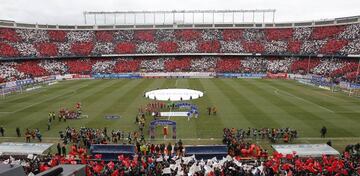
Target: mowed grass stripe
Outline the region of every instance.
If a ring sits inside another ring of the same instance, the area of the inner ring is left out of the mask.
[[[177,130],[178,138],[195,139],[221,138],[223,127],[230,127],[241,128],[254,127],[258,128],[275,126],[265,120],[272,118],[265,118],[260,114],[255,115],[264,122],[251,121],[257,110],[252,108],[247,99],[240,96],[246,96],[252,100],[263,113],[268,113],[282,128],[286,121],[290,127],[295,126],[299,131],[301,137],[319,137],[321,128],[324,124],[328,129],[328,137],[360,137],[359,114],[360,108],[356,107],[359,100],[337,93],[326,95],[327,91],[306,86],[300,85],[296,82],[283,80],[259,80],[225,79],[157,79],[127,80],[95,80],[65,81],[55,85],[45,87],[39,92],[30,92],[22,94],[12,95],[6,99],[0,101],[1,111],[6,112],[11,110],[18,111],[15,116],[10,113],[0,113],[0,125],[5,126],[5,136],[15,136],[15,127],[20,126],[23,133],[26,127],[34,128],[39,127],[44,137],[58,137],[58,131],[63,130],[68,126],[79,128],[84,125],[99,128],[108,127],[109,133],[111,128],[124,130],[128,132],[137,129],[137,125],[133,124],[139,107],[151,101],[143,97],[143,92],[158,88],[172,88],[176,87],[196,89],[205,92],[205,96],[200,99],[189,101],[200,106],[200,118],[192,119],[188,122],[186,118],[178,117],[172,117],[178,124]],[[52,128],[49,132],[45,131],[49,111],[57,111],[61,105],[65,107],[73,107],[77,101],[82,102],[84,114],[88,114],[90,119],[69,120],[65,123],[53,122]],[[213,105],[218,108],[218,114],[215,118],[207,115],[207,107]],[[117,120],[104,120],[105,111],[123,116]],[[162,139],[162,128],[157,128],[157,139]],[[152,119],[147,119],[146,126],[147,126]],[[10,106],[1,106],[8,102]],[[333,113],[325,109],[335,111]]]
[[[149,91],[157,89],[163,89],[174,88],[174,87],[176,84],[176,80],[174,79],[164,79],[160,78],[162,79],[147,79],[150,80],[158,80],[151,85],[152,86],[147,87],[144,91]],[[163,126],[159,126],[155,128],[155,140],[163,139],[162,138],[162,130]],[[136,105],[134,102],[135,105],[133,106],[137,107],[136,109],[141,106],[144,107],[149,103],[155,101],[147,98],[144,98],[139,100],[144,100],[146,101],[141,101],[140,104]],[[148,139],[149,138],[148,134],[149,128],[149,124],[153,119],[150,117],[146,119],[145,127],[144,132],[145,130],[145,135]],[[178,139],[182,134],[178,132],[182,130],[178,127],[183,125],[179,125],[181,119],[175,117],[170,119],[170,120],[178,122],[177,123],[177,128],[178,126],[177,133]],[[168,127],[169,131],[169,138],[171,138],[172,132],[172,131],[171,127]],[[169,103],[168,101],[164,101],[165,104]],[[162,117],[161,119],[167,119],[166,117]],[[134,114],[134,119],[133,119],[135,122],[135,115],[137,114]]]
[[[59,84],[56,84],[49,86],[45,84],[41,84],[39,85],[43,87],[41,89],[37,89],[33,91],[28,91],[30,92],[23,91],[23,93],[15,93],[5,96],[5,99],[0,99],[0,105],[3,103],[20,103],[27,100],[28,99],[32,99],[36,98],[38,94],[43,94],[50,89],[61,89],[65,87],[67,87],[67,85],[72,85],[77,84],[76,81],[72,82],[73,81],[60,81]]]
[[[277,84],[282,85],[284,86],[290,90],[294,90],[295,94],[293,95],[304,97],[302,98],[306,100],[312,102],[317,105],[331,110],[335,113],[329,115],[328,118],[341,118],[345,120],[349,120],[349,122],[358,123],[360,123],[360,119],[358,118],[353,118],[360,115],[360,113],[358,113],[360,106],[356,106],[356,108],[351,108],[349,107],[345,108],[341,106],[341,104],[336,101],[332,101],[329,99],[322,96],[318,96],[313,93],[314,92],[319,91],[321,90],[309,90],[308,92],[304,91],[293,82],[285,81],[287,82]],[[342,113],[342,112],[346,112],[347,113]],[[357,115],[353,115],[356,114],[357,112]],[[348,98],[351,99],[351,97]]]
[[[199,116],[198,119],[192,118],[189,123],[195,123],[195,130],[191,130],[191,131],[195,131],[196,129],[196,134],[197,134],[196,138],[215,138],[219,137],[219,133],[221,135],[222,130],[224,126],[223,122],[221,117],[223,113],[218,112],[217,116],[210,116],[209,117],[207,108],[212,106],[216,106],[219,110],[220,106],[209,96],[209,93],[213,91],[212,90],[207,88],[201,83],[200,79],[187,79],[190,88],[196,90],[202,91],[204,94],[204,96],[198,99],[197,99],[190,101],[191,103],[195,104],[198,108],[199,112]]]
[[[88,101],[87,112],[89,114],[89,118],[83,120],[82,124],[87,127],[91,127],[102,128],[107,127],[111,128],[112,125],[119,123],[118,120],[123,120],[124,115],[119,112],[120,111],[105,112],[107,108],[113,105],[117,98],[123,96],[130,88],[130,90],[134,87],[141,83],[138,79],[137,81],[126,79],[120,79],[116,81],[115,79],[116,83],[107,88],[102,90],[98,94],[94,94],[90,97],[84,102]],[[120,115],[122,119],[114,120],[108,120],[104,119],[104,115]]]
[[[194,130],[196,127],[194,123],[188,123],[187,118],[181,117],[170,117],[170,121],[174,121],[177,123],[176,128],[176,134],[178,139],[183,138],[189,137],[189,136],[193,137],[197,136],[197,132]],[[162,89],[173,88],[185,88],[187,84],[183,81],[178,81],[181,79],[166,79],[166,81],[162,84],[160,88]],[[163,126],[158,126],[160,127],[157,127],[155,131],[156,131],[155,139],[160,139],[164,136],[162,136],[163,131],[162,130]],[[168,129],[169,133],[168,138],[171,138],[172,134],[172,127],[168,125]],[[152,119],[148,121],[147,120],[146,129],[147,130],[149,130],[149,123]],[[162,117],[162,119],[168,119],[168,117]],[[165,101],[166,104],[171,102]],[[179,103],[177,102],[179,101],[175,102],[173,103]]]
[[[251,121],[250,120],[239,107],[240,106],[242,106],[241,100],[234,96],[230,89],[229,91],[227,86],[221,88],[214,83],[219,82],[219,79],[200,79],[201,82],[206,91],[206,92],[205,96],[209,96],[209,97],[218,109],[219,118],[221,118],[222,123],[223,127],[232,128],[243,128],[252,127],[256,125]]]
[[[31,117],[32,118],[23,119],[23,121],[25,120],[29,120],[26,124],[32,128],[38,128],[44,131],[47,127],[48,119],[48,112],[54,112],[59,113],[57,112],[61,109],[59,108],[73,109],[75,106],[75,102],[79,102],[77,97],[85,96],[89,95],[89,91],[90,92],[98,86],[97,81],[93,81],[95,82],[91,84],[83,84],[82,82],[78,82],[78,84],[82,86],[80,89],[70,89],[68,90],[72,90],[72,94],[68,95],[70,96],[59,97],[51,101],[54,101],[48,105],[42,110],[47,111],[39,116]],[[56,120],[54,123],[53,121],[51,127],[53,127],[57,126]],[[71,124],[71,120],[67,122]],[[37,119],[36,121],[31,119]]]
[[[57,102],[65,99],[69,97],[74,94],[74,90],[84,90],[89,86],[90,86],[96,83],[94,82],[95,83],[85,85],[79,84],[74,86],[73,89],[60,89],[57,91],[52,90],[51,93],[47,94],[47,96],[43,96],[42,99],[37,102],[33,102],[32,100],[27,100],[29,101],[33,103],[33,104],[22,108],[22,109],[17,110],[17,112],[12,114],[8,114],[0,119],[1,121],[0,123],[4,124],[7,126],[11,127],[20,126],[19,124],[24,124],[28,125],[42,119],[42,117],[47,117],[47,113],[50,111],[48,107],[55,102]],[[43,110],[48,111],[48,112],[43,114]],[[43,122],[45,126],[47,122]]]
[[[261,113],[266,115],[264,120],[268,120],[273,122],[272,123],[277,126],[270,126],[270,128],[277,127],[284,127],[287,123],[283,121],[279,120],[279,111],[276,110],[274,105],[273,105],[261,96],[259,96],[258,92],[253,89],[253,87],[250,87],[248,81],[245,79],[240,82],[238,80],[230,79],[226,79],[225,84],[226,84],[234,89],[233,90],[240,94],[241,94],[254,106],[258,109]]]
[[[354,98],[352,97],[348,97],[346,98],[350,101],[346,102],[340,102],[336,100],[338,99],[333,99],[319,95],[320,96],[312,96],[312,94],[311,93],[323,91],[322,89],[311,89],[305,92],[302,88],[303,85],[291,84],[293,82],[286,82],[282,84],[280,84],[291,88],[292,90],[296,89],[300,91],[297,92],[301,95],[305,95],[303,96],[307,98],[310,97],[312,98],[310,99],[321,106],[328,107],[335,113],[338,115],[345,117],[351,121],[358,123],[360,123],[360,119],[358,118],[360,114],[360,105],[358,105],[354,102]],[[332,93],[332,97],[337,97],[342,95],[338,93]]]
[[[329,136],[336,137],[350,137],[359,136],[356,133],[357,130],[351,130],[348,125],[344,125],[344,123],[340,123],[333,120],[333,118],[328,118],[330,117],[334,117],[335,114],[327,111],[314,105],[313,103],[307,103],[307,101],[303,101],[295,97],[287,95],[286,93],[289,93],[293,95],[298,96],[298,94],[296,90],[292,90],[280,84],[277,84],[276,81],[270,80],[265,80],[265,81],[267,85],[279,90],[279,96],[290,99],[296,106],[297,107],[307,112],[304,116],[303,118],[305,119],[314,122],[311,125],[315,126],[320,130],[322,126],[326,126],[329,130]],[[341,118],[337,120],[346,120]],[[333,131],[331,130],[336,130],[337,131]],[[282,92],[283,90],[285,93]],[[305,97],[300,97],[303,98]]]
[[[142,95],[143,88],[148,86],[151,82],[145,80],[140,79],[136,80],[132,80],[127,84],[126,84],[119,89],[116,88],[112,90],[105,96],[98,100],[96,104],[97,104],[96,109],[99,109],[94,113],[94,117],[85,123],[87,126],[100,128],[106,127],[110,128],[117,126],[115,125],[121,122],[123,127],[124,124],[126,129],[134,129],[135,125],[130,122],[134,122],[133,117],[124,113],[125,110],[123,106],[133,101],[134,97]],[[105,120],[104,117],[106,115],[119,115],[123,118],[114,121],[110,120]],[[104,126],[102,127],[100,125],[100,124]]]
[[[43,95],[53,96],[51,95],[53,94],[57,94],[53,92],[55,91],[59,91],[68,89],[69,86],[73,86],[77,84],[77,82],[73,81],[75,82],[61,82],[58,84],[50,86],[45,86],[40,89],[29,92],[25,92],[21,94],[17,93],[15,94],[17,95],[12,95],[3,99],[0,100],[0,111],[4,111],[4,109],[9,112],[19,111],[19,109],[21,109],[34,103],[44,101],[47,97]]]
[[[294,95],[301,96],[303,96],[305,100],[312,101],[321,106],[327,107],[328,108],[334,110],[335,113],[328,114],[325,119],[328,120],[332,122],[332,123],[336,125],[341,126],[347,130],[356,135],[360,135],[360,130],[358,127],[359,123],[360,125],[359,113],[354,112],[354,110],[346,109],[340,107],[338,103],[328,100],[330,99],[325,99],[324,100],[322,96],[306,96],[309,94],[306,94],[302,91],[296,91]],[[294,86],[297,86],[292,84],[291,83],[291,82],[287,82],[287,84],[281,84],[279,85],[283,85],[291,90],[296,90],[300,88]],[[347,113],[336,113],[336,111],[345,112]],[[320,91],[315,89],[316,90],[310,90],[311,92]],[[349,99],[351,98],[350,96]]]
[[[308,113],[300,109],[291,101],[286,98],[281,97],[276,94],[273,89],[264,84],[262,80],[248,80],[244,80],[248,83],[244,85],[250,88],[249,89],[254,91],[262,97],[266,103],[265,105],[269,108],[274,110],[276,112],[267,112],[270,113],[275,113],[278,117],[278,121],[282,122],[283,127],[290,127],[296,129],[299,133],[300,136],[304,135],[313,134],[318,134],[318,127],[314,126],[312,121],[304,121],[303,116],[304,118],[304,113]],[[311,114],[306,114],[309,115]]]
[[[62,105],[68,105],[64,107],[71,108],[78,102],[82,103],[82,108],[83,114],[89,115],[90,117],[89,111],[91,104],[95,103],[97,101],[85,101],[91,97],[96,96],[97,98],[98,99],[107,94],[103,92],[105,92],[112,89],[120,84],[123,84],[122,81],[115,80],[109,81],[99,80],[95,80],[97,83],[93,86],[85,91],[78,93],[65,101],[61,102]],[[50,135],[57,135],[53,133],[57,133],[59,131],[63,130],[68,126],[75,126],[79,125],[83,127],[84,121],[89,120],[87,119],[67,120],[65,124],[65,122],[58,122],[56,118],[55,122],[52,122],[51,129],[52,130],[47,133]],[[55,109],[58,107],[52,107]]]
[[[324,92],[322,91],[332,92],[330,91],[311,87],[311,89],[307,89],[308,86],[304,87],[306,85],[299,85],[294,82],[295,81],[289,80],[288,81],[278,82],[277,83],[284,86],[296,91],[297,94],[303,96],[305,100],[306,99],[311,101],[321,106],[331,108],[336,112],[360,112],[359,105],[360,101],[349,101],[355,98],[351,97],[347,97],[347,101],[343,99],[340,100],[336,97],[342,96],[339,94],[333,93],[332,96],[324,96],[321,94],[316,93],[319,92]],[[311,97],[311,99],[308,98]]]
[[[174,88],[176,83],[176,80],[174,79],[165,79],[165,82],[160,86],[158,87],[162,89]],[[149,90],[150,92],[150,89]]]
[[[15,127],[19,127],[23,133],[26,127],[27,128],[33,128],[31,129],[39,128],[43,133],[46,128],[49,109],[48,108],[55,105],[51,103],[54,102],[61,101],[69,97],[74,94],[73,91],[82,89],[88,86],[89,85],[83,86],[85,85],[78,85],[81,86],[74,89],[66,90],[65,93],[63,92],[46,100],[31,107],[26,108],[26,110],[22,110],[18,112],[20,113],[14,113],[17,114],[9,118],[12,120],[8,120],[6,125],[5,126],[10,135],[15,136]]]
[[[297,82],[293,80],[284,80],[284,83],[290,83],[297,87],[299,87],[302,92],[306,93],[310,90],[311,90],[310,92],[318,94],[326,100],[329,100],[325,98],[325,97],[329,98],[335,101],[335,102],[348,104],[360,106],[360,99],[356,97],[351,97],[347,95],[349,94],[342,92],[334,92],[327,90],[321,89],[317,87],[313,86],[305,85]]]
[[[91,91],[89,95],[81,97],[80,101],[81,101],[84,108],[86,109],[92,105],[92,104],[96,103],[99,99],[100,98],[107,95],[109,92],[110,91],[116,88],[118,89],[127,84],[128,82],[129,84],[129,80],[119,79],[121,80],[101,80],[101,81],[95,90]]]
[[[149,80],[145,80],[132,89],[129,93],[124,94],[124,96],[120,97],[116,100],[120,102],[120,104],[113,104],[112,107],[109,107],[109,111],[116,109],[115,107],[117,106],[119,107],[119,111],[118,111],[121,116],[123,116],[121,120],[122,125],[124,125],[130,128],[125,128],[129,131],[133,131],[138,130],[138,126],[134,123],[135,121],[135,116],[138,115],[138,109],[141,105],[146,99],[143,95],[145,89],[154,89],[158,86],[162,84],[165,80],[160,80],[153,79]],[[114,128],[119,128],[117,123],[117,125],[113,123],[109,126],[112,126]],[[153,119],[147,119],[146,125]]]
[[[176,134],[178,139],[182,138],[193,137],[197,137],[196,124],[192,121],[187,121],[187,117],[170,117],[170,120],[175,121],[177,124],[177,131],[176,129],[177,134]],[[187,84],[185,80],[179,81],[182,79],[167,79],[163,85],[160,87],[164,89],[169,88],[185,88],[188,83]],[[156,130],[156,138],[161,138],[162,136],[162,127],[158,127]],[[169,133],[169,137],[171,137],[172,131],[172,127],[168,126]],[[168,119],[165,117],[163,117],[163,119]],[[147,128],[148,130],[148,124],[146,124]],[[169,103],[167,100],[165,103]],[[173,103],[178,103],[178,101],[177,101]]]
[[[200,111],[198,119],[192,118],[190,120],[189,122],[186,117],[179,117],[180,122],[178,126],[181,125],[181,128],[184,129],[184,132],[180,133],[180,137],[183,138],[200,138],[204,137],[203,133],[201,126],[200,122],[199,124],[198,122],[201,117],[201,113]],[[189,82],[193,79],[176,79],[177,84],[176,88],[193,89],[197,89],[196,87],[200,86],[200,85],[193,82]],[[192,104],[195,104],[199,109],[202,107],[199,107],[199,103],[196,103],[196,100],[188,100],[190,101],[185,101]],[[208,133],[209,136],[213,135]],[[196,99],[199,100],[201,99]]]
[[[250,92],[244,87],[237,87],[236,89],[227,83],[231,80],[224,79],[218,79],[221,81],[216,81],[215,84],[217,86],[222,90],[228,90],[224,93],[229,95],[227,96],[229,97],[233,97],[235,98],[234,103],[239,105],[237,106],[247,119],[258,127],[280,127],[280,125],[275,121],[266,113],[265,113],[257,103],[252,100],[256,100],[258,95],[251,96],[247,95],[244,93],[245,91]],[[244,84],[243,80],[238,80],[242,81],[242,84]],[[238,102],[240,101],[241,103]]]
[[[189,87],[189,82],[191,79],[180,78],[176,78],[175,81],[175,88],[180,88],[191,89],[191,87]]]
[[[131,80],[116,79],[118,80],[109,80],[114,82],[113,83],[113,84],[104,88],[98,92],[96,94],[95,92],[90,95],[92,96],[87,97],[83,100],[84,104],[83,108],[84,110],[84,114],[90,115],[89,116],[89,118],[78,120],[80,121],[73,121],[77,123],[72,125],[76,126],[75,127],[80,125],[82,126],[91,127],[102,128],[106,126],[109,122],[104,119],[104,114],[100,113],[110,104],[108,103],[114,99],[112,98],[116,98],[117,97],[112,94],[113,91],[118,91],[120,92],[124,90],[123,87],[127,87],[136,85],[134,84],[136,83]],[[95,120],[99,121],[97,122],[95,126],[92,126],[88,124]],[[103,80],[105,84],[108,80]],[[116,121],[110,121],[113,123]],[[115,113],[113,114],[117,114],[119,113]]]

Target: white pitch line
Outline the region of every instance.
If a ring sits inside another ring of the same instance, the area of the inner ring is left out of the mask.
[[[39,104],[43,103],[52,99],[59,98],[57,97],[63,96],[63,94],[59,94],[61,95],[58,95],[54,97],[49,98],[42,101],[36,102],[38,103],[31,104],[22,108],[12,112],[12,113],[16,113],[24,110],[33,106],[35,106]]]
[[[279,89],[275,89],[274,93],[278,95],[279,95],[279,91],[278,93]]]
[[[344,111],[337,111],[337,113],[342,114],[349,114],[360,113],[360,111],[350,111],[352,112]]]
[[[175,86],[176,87],[177,87],[178,79],[176,79]]]
[[[172,107],[170,107],[170,112],[168,118],[169,121],[171,117]]]
[[[55,99],[59,97],[63,96],[68,93],[72,93],[70,92],[65,92],[67,93],[60,94],[50,98],[43,100],[33,104],[31,104],[15,111],[11,112],[12,113],[16,113],[31,107],[34,106],[38,105],[39,104],[43,103],[50,100]],[[86,87],[89,85],[84,85],[72,92],[73,93],[79,89],[84,88],[82,87]]]
[[[334,113],[335,113],[335,112],[327,108],[312,102],[297,96],[290,93],[286,91],[277,89],[278,91],[282,91],[283,92],[289,96],[296,98],[307,103],[315,105],[329,112]]]

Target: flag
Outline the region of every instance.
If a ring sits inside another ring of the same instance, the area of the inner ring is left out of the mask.
[[[95,154],[95,159],[101,159],[102,158],[102,154]]]
[[[112,162],[110,162],[106,165],[112,170],[113,170],[115,165],[114,162],[110,161]]]

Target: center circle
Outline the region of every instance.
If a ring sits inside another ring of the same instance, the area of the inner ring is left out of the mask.
[[[181,89],[175,88],[173,89],[163,89],[153,90],[145,93],[145,97],[155,100],[168,101],[168,100],[173,101],[177,101],[188,100],[197,99],[203,96],[203,92],[197,90],[187,89]]]

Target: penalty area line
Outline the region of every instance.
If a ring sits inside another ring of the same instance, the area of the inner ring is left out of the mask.
[[[315,105],[321,108],[322,109],[323,109],[331,113],[335,113],[335,112],[325,107],[310,101],[297,96],[288,92],[283,90],[277,89],[279,93],[279,91],[281,91],[287,95],[291,97],[295,98],[304,102]]]
[[[274,92],[275,94],[279,95],[279,89],[275,89]]]
[[[49,98],[45,99],[41,101],[39,101],[36,103],[34,103],[24,107],[10,113],[15,113],[20,112],[31,107],[38,105],[51,100],[55,99],[70,93],[72,94],[76,93],[76,91],[80,89],[88,86],[89,84],[85,85],[84,85],[72,91],[64,92],[66,93],[59,94],[55,96],[53,96]]]
[[[13,112],[0,112],[0,114],[11,114],[15,112]]]

